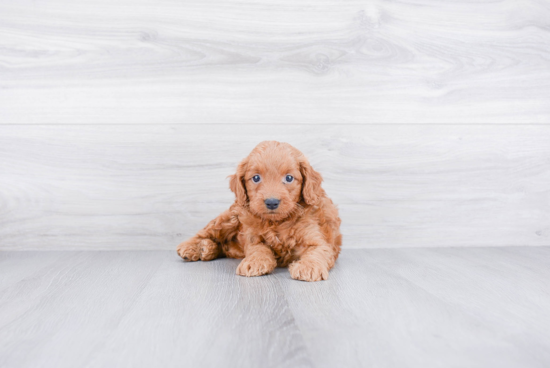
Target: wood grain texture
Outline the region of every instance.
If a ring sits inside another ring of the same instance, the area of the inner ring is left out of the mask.
[[[341,207],[345,247],[549,245],[550,229],[549,155],[550,127],[550,7],[546,1],[437,1],[433,0],[373,1],[208,0],[175,2],[168,0],[79,1],[57,0],[42,2],[0,0],[0,249],[170,249],[203,226],[233,200],[224,179],[257,142],[267,139],[287,140],[305,151],[325,177],[327,191]]]
[[[331,277],[330,284],[310,284],[283,282],[286,297],[297,324],[304,334],[308,349],[316,367],[497,367],[546,367],[550,360],[547,310],[550,306],[550,287],[546,280],[550,273],[550,251],[549,247],[531,248],[502,248],[474,248],[355,250],[345,251]],[[282,280],[287,275],[277,274]]]
[[[327,282],[307,283],[291,280],[287,269],[277,269],[273,275],[256,278],[245,278],[234,275],[238,260],[221,259],[211,262],[183,263],[173,251],[107,252],[0,252],[0,367],[200,367],[404,367],[547,367],[550,363],[550,319],[547,312],[550,307],[550,247],[500,247],[494,248],[398,249],[344,250]]]
[[[550,29],[550,7],[545,0],[469,1],[406,0],[402,1],[294,1],[290,0],[240,1],[231,0],[193,1],[79,1],[57,0],[44,3],[5,0],[0,2],[0,124],[86,124],[287,123],[316,124],[415,123],[454,124],[472,123],[491,124],[547,124],[550,120]]]
[[[282,131],[265,132],[262,126],[222,126],[212,130],[207,126],[116,126],[42,127],[0,126],[0,249],[173,249],[180,241],[192,235],[233,202],[226,178],[257,143],[265,139],[288,141],[304,151],[325,178],[324,188],[339,206],[343,221],[344,247],[549,245],[550,208],[550,126],[469,127],[453,126],[366,126],[320,127],[313,133],[306,127],[287,127]]]

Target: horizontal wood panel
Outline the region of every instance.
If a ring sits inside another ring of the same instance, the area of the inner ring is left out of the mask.
[[[511,245],[550,245],[550,126],[354,126],[324,127],[290,126],[268,129],[264,126],[225,125],[216,127],[191,125],[135,126],[0,126],[0,249],[173,249],[178,242],[191,235],[234,201],[225,178],[233,172],[238,162],[261,140],[271,139],[290,142],[303,151],[325,178],[324,187],[340,208],[345,247],[482,246]]]
[[[441,2],[433,0],[320,2],[272,1],[99,1],[79,2],[58,0],[45,3],[1,2],[0,9],[0,124],[222,124],[226,123],[357,124],[431,123],[436,124],[542,124],[550,122],[550,33],[547,27],[550,11],[545,1],[474,2],[466,1]]]

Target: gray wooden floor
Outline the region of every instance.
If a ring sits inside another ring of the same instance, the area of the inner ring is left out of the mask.
[[[234,275],[238,260],[223,259],[205,263],[182,263],[173,251],[96,251],[0,252],[0,367],[370,367],[549,367],[550,360],[550,247],[502,247],[498,248],[394,249],[345,249],[327,282],[307,283],[291,280],[286,269],[277,269],[273,275],[257,278],[244,278]]]

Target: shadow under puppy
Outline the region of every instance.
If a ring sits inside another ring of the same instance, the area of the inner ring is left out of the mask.
[[[342,236],[339,229],[341,221],[336,207],[321,187],[322,176],[313,169],[306,158],[300,151],[288,144],[274,141],[266,141],[259,144],[238,166],[236,174],[230,176],[230,187],[236,197],[235,203],[195,235],[178,246],[177,252],[186,261],[211,260],[218,257],[243,258],[237,269],[237,274],[244,276],[258,276],[271,273],[276,266],[289,268],[291,278],[307,281],[327,280],[329,270],[333,267],[340,251]]]

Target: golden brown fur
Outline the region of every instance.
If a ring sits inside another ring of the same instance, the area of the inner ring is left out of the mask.
[[[238,165],[237,172],[230,176],[230,187],[236,197],[235,203],[227,210],[213,220],[193,237],[180,244],[177,249],[179,255],[186,261],[211,260],[218,257],[243,258],[237,269],[237,274],[244,276],[258,276],[271,273],[276,266],[288,267],[292,278],[307,281],[326,280],[339,254],[342,237],[339,230],[341,221],[336,207],[321,187],[322,176],[313,169],[303,154],[291,145],[274,141],[266,141],[261,143]],[[269,210],[264,201],[269,198],[275,198],[281,201],[275,210]],[[257,175],[262,180],[256,184],[252,178]],[[293,181],[287,182],[287,175],[292,175]]]

